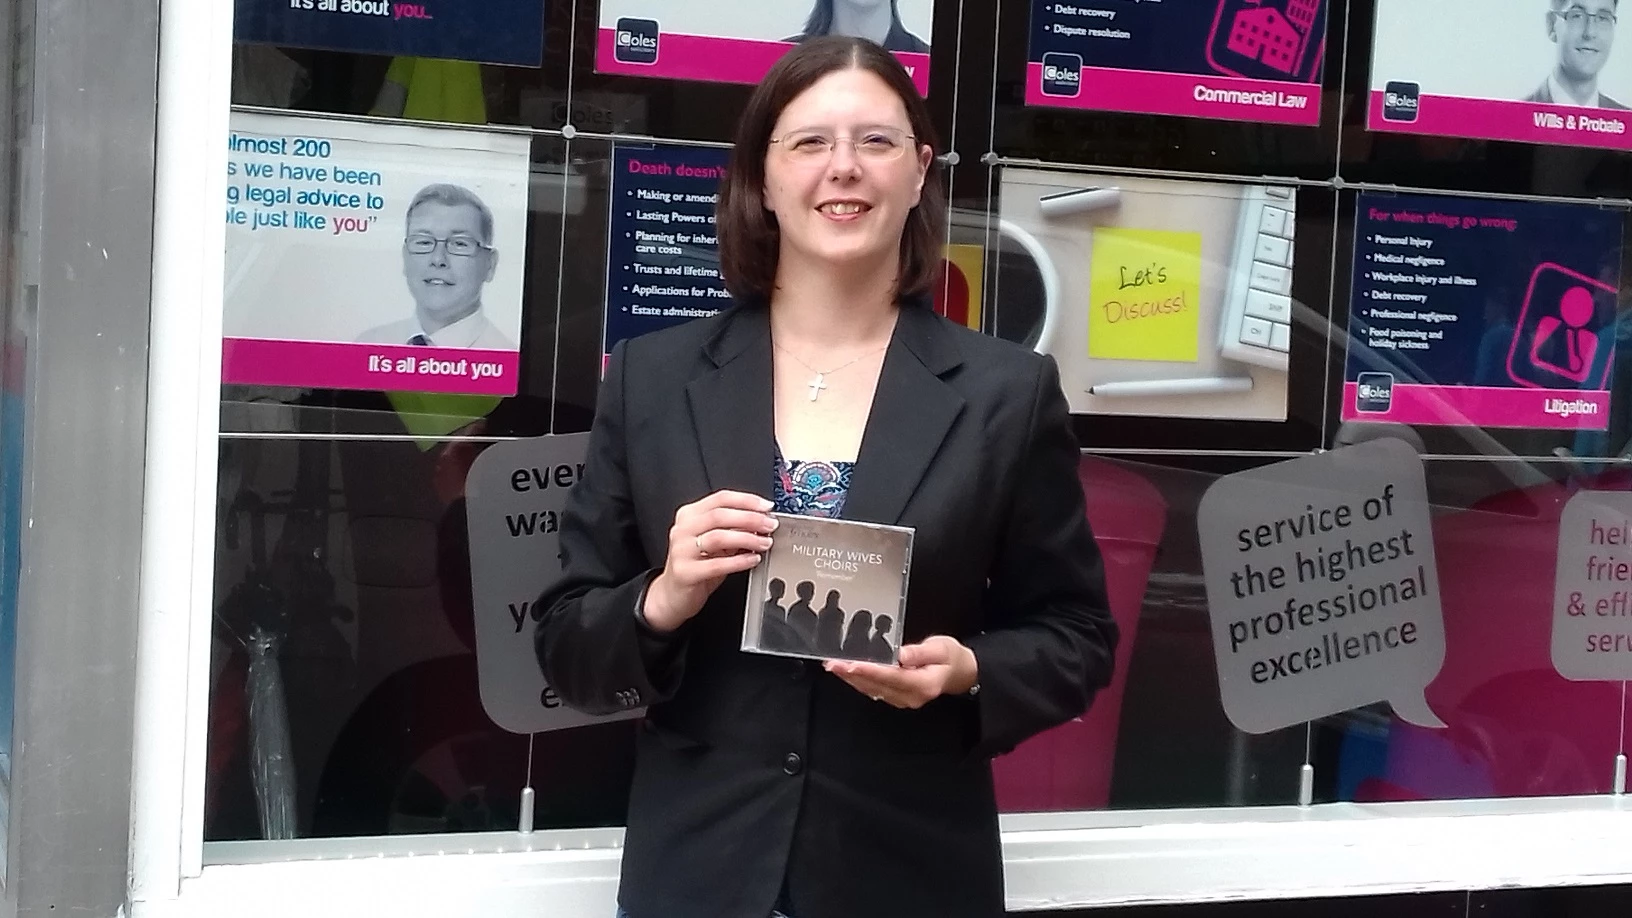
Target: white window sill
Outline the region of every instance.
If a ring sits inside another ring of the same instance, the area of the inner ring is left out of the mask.
[[[1003,821],[1009,909],[1019,911],[1105,906],[1632,882],[1632,804],[1625,797],[1595,797],[1268,808],[1009,815]],[[137,903],[137,916],[233,914],[242,918],[376,914],[453,918],[532,913],[545,901],[553,918],[610,918],[616,889],[622,829],[578,831],[219,843],[206,846],[203,875],[183,882],[178,901]]]

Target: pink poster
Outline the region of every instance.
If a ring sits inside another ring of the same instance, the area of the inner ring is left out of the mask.
[[[335,122],[312,118],[239,112],[232,115],[226,212],[227,236],[222,379],[225,384],[503,395],[517,392],[528,181],[528,139],[524,136],[406,125]]]
[[[1618,0],[1434,0],[1429,6],[1436,21],[1455,22],[1455,42],[1445,42],[1441,29],[1424,27],[1425,4],[1420,0],[1378,0],[1367,121],[1370,130],[1625,150],[1632,149],[1632,50],[1617,49]]]
[[[912,76],[920,92],[927,95],[934,0],[870,0],[860,3],[838,0],[715,0],[705,3],[678,3],[655,0],[604,0],[600,4],[596,70],[607,73],[708,82],[757,83],[781,56],[804,39],[837,33],[871,39],[895,54]]]
[[[1091,0],[1074,4],[1033,0],[1025,102],[1030,105],[1313,126],[1320,121],[1320,84],[1325,54],[1327,3],[1323,0],[1195,0],[1157,4]]]
[[[1407,424],[1569,430],[1605,430],[1609,427],[1620,277],[1623,214],[1591,206],[1416,195],[1359,195],[1342,419]]]

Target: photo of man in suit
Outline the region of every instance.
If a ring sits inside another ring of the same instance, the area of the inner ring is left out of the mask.
[[[439,183],[426,186],[416,194],[405,213],[405,234],[401,252],[404,277],[415,305],[411,316],[370,329],[357,338],[358,343],[514,350],[516,345],[497,329],[482,311],[483,287],[494,278],[499,252],[493,247],[493,214],[487,205],[471,191],[459,185]]]
[[[1599,92],[1599,77],[1611,53],[1617,21],[1618,0],[1548,0],[1550,6],[1546,19],[1548,37],[1557,47],[1557,63],[1542,85],[1523,101],[1538,103],[1626,110],[1627,106]]]

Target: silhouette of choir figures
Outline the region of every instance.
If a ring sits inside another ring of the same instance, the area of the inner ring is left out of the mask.
[[[799,599],[788,607],[787,622],[797,640],[796,648],[814,648],[817,626],[817,614],[810,604],[814,594],[814,584],[809,581],[802,581],[795,587]]]
[[[772,578],[767,584],[766,596],[761,609],[760,648],[767,651],[804,654],[888,663],[894,660],[894,647],[889,636],[894,622],[888,614],[875,615],[868,610],[858,610],[846,619],[846,613],[840,605],[841,593],[837,590],[829,590],[819,611],[811,607],[816,585],[809,581],[802,581],[795,585],[796,600],[785,607],[781,601],[786,593],[786,584],[781,578]]]
[[[823,656],[836,657],[841,651],[844,626],[844,613],[838,604],[840,593],[836,590],[830,590],[827,594],[825,602],[817,617],[816,639],[815,643],[816,651]]]
[[[767,585],[767,598],[762,602],[761,619],[760,646],[766,651],[788,651],[797,645],[797,639],[787,620],[787,610],[780,601],[785,594],[786,586],[781,578],[772,578]]]

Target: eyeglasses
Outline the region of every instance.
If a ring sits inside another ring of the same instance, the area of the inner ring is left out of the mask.
[[[1611,28],[1618,22],[1615,13],[1607,11],[1595,13],[1588,13],[1585,9],[1578,7],[1572,7],[1564,11],[1555,14],[1572,26],[1577,27],[1581,26],[1586,20],[1591,19],[1594,25],[1603,28]]]
[[[916,139],[913,135],[894,127],[868,127],[854,137],[841,137],[826,129],[810,128],[793,130],[778,138],[771,138],[769,142],[777,146],[787,158],[797,162],[810,163],[825,161],[841,143],[849,143],[858,158],[879,162],[892,161],[902,156]]]
[[[434,252],[438,244],[445,244],[448,255],[459,257],[470,257],[480,250],[491,250],[492,247],[467,234],[455,234],[448,237],[439,237],[426,233],[409,234],[405,239],[405,246],[410,253],[424,255]]]

